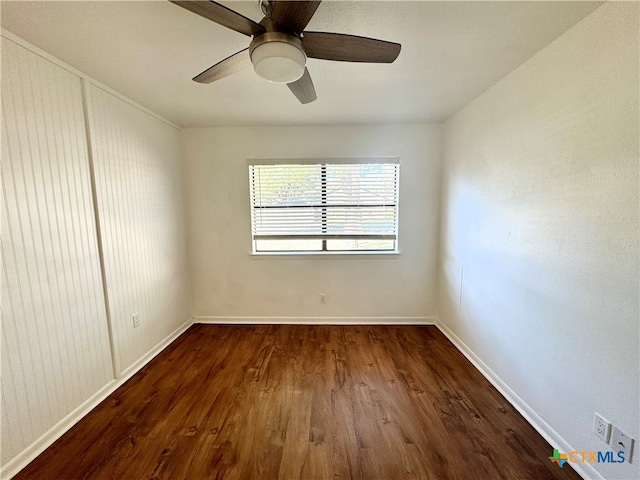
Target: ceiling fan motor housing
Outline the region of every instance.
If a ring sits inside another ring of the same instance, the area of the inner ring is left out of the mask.
[[[261,77],[271,82],[278,83],[292,83],[301,78],[305,70],[307,57],[302,42],[296,35],[275,31],[268,31],[263,34],[254,37],[249,46],[249,52],[255,72]]]

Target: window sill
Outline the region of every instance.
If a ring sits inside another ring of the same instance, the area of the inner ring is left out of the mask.
[[[252,259],[267,260],[279,260],[324,259],[335,259],[339,258],[344,260],[351,259],[367,260],[374,259],[397,259],[401,253],[398,251],[391,252],[251,252]]]

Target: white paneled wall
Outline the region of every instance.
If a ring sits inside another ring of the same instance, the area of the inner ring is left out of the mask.
[[[124,371],[155,345],[179,327],[189,317],[185,225],[181,175],[179,130],[96,86],[91,85],[89,92],[90,122],[97,196],[99,208],[106,276],[109,289],[109,303],[116,347],[118,368]],[[133,329],[132,314],[140,314],[141,326]]]
[[[93,209],[80,78],[4,38],[2,48],[2,238],[2,464],[14,457],[111,380],[113,376]]]
[[[103,87],[62,63],[3,30],[2,37],[2,260],[1,403],[2,479],[14,474],[180,333],[190,320],[179,130]],[[143,324],[134,330],[131,314],[139,313]],[[96,206],[93,201],[92,180],[95,184]]]

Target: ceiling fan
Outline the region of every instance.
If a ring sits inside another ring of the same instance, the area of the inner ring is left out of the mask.
[[[337,33],[303,31],[322,1],[260,0],[260,7],[265,17],[258,23],[212,0],[195,0],[191,1],[169,0],[174,4],[240,33],[253,37],[248,47],[226,58],[196,76],[193,80],[200,83],[210,83],[232,74],[252,64],[256,73],[262,78],[275,83],[286,83],[291,91],[303,105],[317,99],[314,86],[306,65],[307,58],[313,58],[349,62],[392,63],[400,53],[401,44],[371,38]]]

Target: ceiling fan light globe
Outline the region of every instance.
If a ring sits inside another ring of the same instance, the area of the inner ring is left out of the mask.
[[[251,53],[251,60],[256,74],[268,81],[275,83],[291,83],[300,79],[304,73],[306,64],[306,53],[294,45],[285,42],[273,41],[256,46]]]

